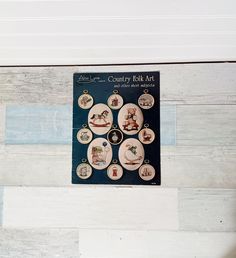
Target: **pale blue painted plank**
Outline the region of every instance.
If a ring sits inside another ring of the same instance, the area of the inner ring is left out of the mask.
[[[71,106],[67,105],[45,106],[30,105],[24,106],[20,106],[15,105],[11,106],[7,106],[6,113],[6,125],[5,140],[6,144],[70,144],[72,141],[72,124],[72,110]]]
[[[0,185],[0,226],[2,226],[3,216],[3,201],[4,187],[1,187]]]
[[[176,106],[174,105],[161,105],[160,115],[161,119],[161,145],[176,145]]]
[[[68,105],[46,106],[38,106],[34,105],[22,106],[12,105],[14,106],[7,106],[6,113],[6,125],[5,140],[6,144],[71,144],[72,135],[72,108]],[[173,105],[161,105],[161,145],[175,145],[176,139],[176,107]]]

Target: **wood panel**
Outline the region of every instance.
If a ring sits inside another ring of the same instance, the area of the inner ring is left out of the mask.
[[[198,231],[236,231],[236,209],[235,205],[236,199],[236,190],[234,189],[217,190],[209,189],[181,189],[179,192],[179,208],[180,228],[181,230]]]
[[[212,147],[187,146],[183,147],[165,146],[161,146],[162,187],[180,187],[225,188],[236,188],[236,178],[235,174],[236,160],[236,150],[235,146],[221,147],[212,146]],[[11,145],[3,146],[0,147],[0,162],[1,166],[0,179],[0,185],[24,185],[29,186],[33,185],[40,186],[69,186],[71,183],[71,145]]]
[[[67,186],[71,184],[71,173],[72,155],[71,151],[72,149],[71,145],[8,145],[6,146],[0,145],[0,185],[24,185],[31,186],[35,185],[40,186],[60,186],[67,185]]]
[[[177,147],[169,146],[162,146],[161,150],[162,186],[165,187],[180,187],[203,188],[236,188],[236,177],[235,173],[236,163],[236,146],[175,146]]]
[[[68,105],[45,106],[35,105],[21,106],[23,105],[16,105],[12,106],[8,106],[6,110],[6,118],[5,141],[6,144],[70,144],[72,141],[72,107]]]
[[[0,229],[0,256],[3,258],[15,258],[19,257],[30,258],[34,257],[39,258],[39,257],[62,258],[79,258],[79,232],[75,229],[37,229],[39,230],[31,229]]]
[[[177,145],[183,146],[188,145],[194,146],[195,145],[201,146],[236,145],[236,105],[189,105],[187,106],[178,106],[177,109]]]
[[[141,258],[145,257],[152,258],[160,257],[165,258],[207,258],[234,258],[236,255],[236,250],[235,245],[236,237],[236,233],[205,233],[183,232],[141,231],[140,230],[134,231],[122,231],[118,230],[114,231],[110,230],[80,230],[80,253],[82,258],[110,258],[111,256],[115,258]]]
[[[1,104],[0,105],[0,144],[3,144],[5,137],[5,112],[6,108],[5,105]]]
[[[11,105],[6,108],[5,144],[71,144],[72,140],[72,107],[68,105]],[[175,145],[176,137],[176,107],[173,105],[161,105],[161,145]],[[4,118],[4,111],[3,109],[2,114]],[[4,125],[4,119],[1,121]]]
[[[207,2],[209,10],[195,2],[185,0],[181,0],[181,4],[168,0],[166,0],[163,4],[161,0],[148,0],[145,2],[139,1],[138,3],[133,0],[127,1],[123,0],[113,3],[107,0],[102,0],[99,5],[92,1],[76,1],[72,0],[68,1],[24,1],[0,1],[0,8],[1,10],[0,15],[2,18],[9,17],[27,18],[38,17],[87,17],[112,17],[116,16],[121,17],[136,17],[140,16],[144,17],[146,16],[171,15],[175,16],[178,15],[193,16],[197,15],[206,16],[230,16],[235,14],[235,10],[232,8],[236,5],[233,0],[226,0],[224,5],[220,2],[216,2],[213,0],[208,0]],[[27,2],[27,8],[23,7],[22,3]],[[39,8],[45,11],[43,12],[39,12]]]
[[[13,187],[4,187],[3,227],[33,227],[37,228],[42,227],[59,227],[63,228],[74,227],[82,228],[131,229],[166,229],[174,230],[178,229],[177,200],[177,189],[144,188],[131,188],[97,187],[85,187],[55,188]]]
[[[78,72],[114,72],[137,71],[160,71],[161,75],[161,100],[163,104],[236,104],[236,89],[235,85],[236,81],[236,64],[224,63],[216,64],[203,64],[169,65],[152,65],[112,66],[108,67],[104,66],[82,67],[16,67],[14,68],[0,67],[0,103],[11,104],[35,103],[56,104],[72,104],[72,87],[73,73]]]

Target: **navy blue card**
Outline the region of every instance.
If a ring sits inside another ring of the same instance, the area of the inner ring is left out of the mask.
[[[78,73],[74,74],[73,94],[73,132],[72,167],[72,184],[105,184],[128,185],[161,185],[160,146],[160,77],[159,72],[118,72],[116,73]]]

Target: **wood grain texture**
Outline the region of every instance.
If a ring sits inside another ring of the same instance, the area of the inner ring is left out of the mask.
[[[214,146],[210,147],[194,146],[187,146],[183,147],[177,146],[161,146],[162,187],[185,187],[208,188],[236,188],[236,177],[235,173],[236,161],[236,150],[235,146]],[[71,185],[71,145],[0,145],[0,162],[1,166],[0,173],[0,185],[51,186],[67,186]]]
[[[1,187],[0,185],[0,228],[2,226],[3,212],[3,201],[4,191],[4,187]]]
[[[179,194],[179,208],[180,228],[181,230],[198,231],[236,231],[236,209],[235,205],[236,199],[236,190],[232,189],[219,190],[209,189],[180,189]]]
[[[236,64],[230,63],[221,64],[206,64],[150,65],[111,66],[75,67],[16,67],[14,68],[0,67],[0,103],[11,104],[24,104],[29,103],[52,104],[72,104],[72,95],[73,73],[78,72],[114,72],[137,71],[160,71],[161,83],[160,91],[162,104],[236,104],[236,89],[235,85],[236,81]]]
[[[71,185],[71,166],[72,162],[71,153],[72,145],[9,145],[5,146],[0,144],[0,185],[27,185],[56,186]]]
[[[45,257],[56,258],[79,258],[79,232],[75,229],[37,229],[39,230],[31,229],[0,229],[0,257],[3,258],[21,258],[19,257],[30,258],[34,257],[37,258]]]
[[[181,15],[188,16],[214,16],[227,17],[235,14],[235,9],[234,11],[235,3],[231,0],[226,0],[224,4],[210,0],[207,1],[209,10],[208,12],[203,6],[199,6],[196,2],[190,2],[186,0],[183,0],[180,5],[169,0],[164,3],[160,0],[147,0],[145,3],[141,1],[134,5],[134,1],[128,1],[122,0],[113,4],[107,0],[103,0],[98,4],[94,3],[94,1],[63,1],[28,1],[27,10],[22,6],[20,1],[1,1],[0,6],[1,10],[0,14],[2,18],[29,18],[36,17],[34,18],[63,17],[61,18],[70,17],[87,17],[85,18],[94,17],[138,17],[171,15],[176,16],[176,15],[181,16]],[[43,12],[38,12],[39,7],[40,8],[46,11]],[[135,9],[136,11],[131,12]]]
[[[95,187],[88,187],[53,188],[15,187],[4,187],[4,196],[3,227],[24,227],[28,228],[33,227],[48,227],[52,228],[57,227],[65,228],[72,227],[84,228],[125,229],[149,229],[155,230],[163,229],[178,230],[177,199],[177,189],[141,188],[133,188]]]
[[[165,187],[180,187],[203,188],[236,188],[236,176],[235,172],[236,164],[236,147],[234,146],[162,146],[161,150],[162,186]]]
[[[177,106],[177,145],[183,146],[186,145],[210,146],[213,145],[215,146],[220,145],[236,145],[236,105],[189,105],[187,106]]]
[[[5,143],[8,144],[71,144],[72,140],[72,107],[68,105],[29,105],[11,105],[6,107],[6,116]],[[176,139],[176,107],[172,105],[161,105],[161,145],[175,145]]]
[[[0,103],[0,144],[2,144],[4,142],[5,138],[5,112],[6,108],[5,105],[1,105]]]
[[[160,115],[160,119],[161,123],[160,122],[161,136],[161,145],[176,145],[176,107],[173,105],[161,105]]]
[[[236,248],[235,244],[236,240],[236,233],[205,233],[183,232],[144,231],[136,230],[138,231],[122,231],[118,230],[114,231],[110,230],[80,230],[80,258],[111,258],[109,257],[118,258],[154,258],[158,257],[167,258],[228,258],[234,258],[236,255]]]
[[[13,106],[7,106],[6,111],[6,130],[5,143],[8,144],[68,144],[72,142],[72,107],[68,105],[46,106],[34,105],[27,106],[15,105]]]

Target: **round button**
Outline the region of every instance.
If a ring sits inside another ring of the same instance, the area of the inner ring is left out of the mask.
[[[80,129],[77,134],[77,140],[82,144],[87,144],[92,140],[93,136],[92,131],[87,128],[82,128],[84,129]]]
[[[80,108],[84,109],[88,109],[92,107],[93,105],[93,98],[90,94],[86,93],[84,94],[82,94],[78,99],[78,104]]]
[[[123,169],[120,165],[116,164],[113,164],[109,166],[107,170],[107,174],[110,179],[115,180],[119,180],[123,175]]]
[[[154,131],[149,128],[145,128],[141,130],[138,135],[140,141],[144,144],[150,144],[154,141],[155,137],[155,135]]]
[[[149,181],[153,179],[155,175],[155,171],[154,167],[148,164],[146,164],[142,165],[139,169],[139,176],[145,181]]]
[[[79,178],[80,177],[82,179],[88,179],[92,174],[92,168],[89,164],[85,163],[81,163],[80,166],[79,164],[76,170],[76,172]]]

